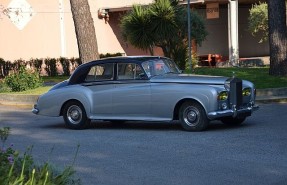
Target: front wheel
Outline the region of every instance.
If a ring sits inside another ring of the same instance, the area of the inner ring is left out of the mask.
[[[225,124],[232,125],[239,125],[241,124],[245,121],[246,117],[239,118],[235,117],[236,118],[230,117],[223,117],[225,118],[221,118],[221,122]]]
[[[77,101],[69,101],[64,107],[63,112],[63,116],[65,123],[66,126],[71,129],[82,129],[86,128],[90,121],[87,117],[85,110],[82,104]]]
[[[199,103],[195,102],[188,101],[188,102],[183,103],[179,111],[179,117],[181,125],[186,131],[201,131],[207,128],[209,121],[206,115],[206,113],[204,109]]]

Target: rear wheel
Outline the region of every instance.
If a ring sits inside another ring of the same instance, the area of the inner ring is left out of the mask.
[[[69,101],[64,107],[63,112],[63,116],[65,123],[65,124],[68,128],[75,129],[82,129],[86,128],[89,124],[90,123],[90,119],[88,119],[84,108],[82,104],[80,102],[76,101]]]
[[[189,101],[184,103],[183,103],[179,111],[179,117],[181,125],[186,131],[201,131],[207,128],[209,121],[206,115],[206,113],[204,109],[200,104],[196,102]]]
[[[245,121],[246,117],[236,118],[238,117],[232,118],[234,117],[223,117],[225,118],[221,118],[221,122],[225,124],[232,125],[239,125],[243,123]]]

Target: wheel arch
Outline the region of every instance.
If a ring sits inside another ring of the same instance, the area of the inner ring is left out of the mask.
[[[70,99],[68,100],[67,100],[62,104],[60,112],[60,116],[63,116],[63,112],[65,107],[67,104],[68,103],[74,101],[80,103],[84,108],[87,115],[87,110],[85,106],[80,100],[76,99]]]
[[[201,105],[205,111],[206,113],[206,109],[202,102],[194,98],[183,98],[185,99],[181,99],[180,102],[179,100],[175,106],[173,113],[173,120],[179,120],[179,110],[183,103],[187,102],[188,101],[197,103]]]

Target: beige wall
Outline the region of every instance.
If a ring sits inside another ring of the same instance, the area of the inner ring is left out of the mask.
[[[198,54],[201,55],[210,53],[215,54],[219,54],[227,58],[229,54],[228,41],[228,13],[227,6],[220,6],[220,17],[217,19],[206,19],[206,14],[205,9],[198,9],[199,14],[205,18],[206,27],[208,31],[208,35],[205,41],[203,42],[201,47],[198,47]],[[262,43],[258,43],[260,37],[255,37],[251,35],[247,28],[248,28],[248,24],[249,8],[252,6],[243,5],[245,6],[239,6],[238,20],[239,42],[239,57],[248,57],[269,56],[269,43],[267,42]]]
[[[19,30],[11,21],[8,17],[2,14],[0,22],[0,57],[6,60],[13,60],[21,58],[26,60],[31,58],[59,57],[61,56],[61,36],[60,25],[59,2],[58,0],[49,1],[45,0],[26,0],[31,6],[35,13],[31,18],[31,19],[22,30]],[[74,29],[68,1],[64,0],[64,10],[68,13],[64,13],[65,29],[64,29],[66,53],[66,57],[78,56],[77,52],[77,48]],[[1,0],[1,4],[6,8],[11,1],[12,0]]]
[[[94,21],[95,25],[96,34],[98,42],[99,53],[115,53],[119,52],[128,55],[147,55],[150,53],[135,48],[128,44],[129,43],[124,42],[121,36],[119,25],[119,18],[125,12],[112,12],[112,9],[116,8],[120,8],[125,9],[126,7],[130,7],[134,4],[150,4],[154,0],[112,0],[109,1],[105,0],[89,0],[90,7]],[[104,8],[110,9],[109,16],[109,21],[106,23],[104,19],[98,19],[98,10]],[[156,54],[161,55],[162,53],[158,48],[155,52]]]
[[[32,58],[39,58],[78,57],[78,51],[75,33],[69,0],[26,0],[32,7],[34,14],[31,19],[23,29],[18,29],[7,16],[2,13],[3,8],[7,8],[11,1],[23,1],[21,0],[0,0],[0,58],[13,61],[21,58],[25,60]],[[119,18],[124,12],[119,10],[123,10],[134,4],[149,4],[154,0],[89,0],[90,7],[94,22],[98,44],[99,53],[105,54],[108,53],[115,53],[119,52],[128,55],[148,55],[149,53],[135,48],[129,44],[123,41],[119,28]],[[206,41],[203,42],[202,47],[198,48],[199,54],[217,53],[228,57],[228,37],[227,14],[227,8],[220,8],[220,19],[206,20],[208,30],[209,34]],[[239,13],[239,28],[240,36],[239,40],[240,46],[240,56],[257,56],[268,55],[268,44],[258,44],[256,40],[246,31],[246,24],[248,12],[247,8],[240,8]],[[109,8],[110,21],[106,23],[104,19],[98,19],[98,10],[101,8]],[[61,32],[60,9],[59,2],[63,2],[62,10],[63,19],[62,24],[64,29]],[[155,55],[162,55],[161,49],[156,49]],[[205,17],[205,8],[198,11]]]
[[[20,30],[15,26],[7,16],[3,14],[0,8],[0,58],[13,61],[20,58],[26,60],[33,58],[44,58],[48,57],[52,58],[65,57],[78,57],[78,52],[76,39],[69,0],[26,0],[31,6],[34,12],[34,14],[24,28]],[[142,54],[146,54],[145,52],[129,47],[131,49],[123,48],[126,44],[124,43],[120,43],[118,39],[120,39],[118,23],[118,17],[111,17],[111,21],[107,23],[102,19],[98,19],[98,9],[104,7],[120,7],[129,6],[135,3],[147,4],[153,1],[151,0],[113,0],[108,1],[104,0],[89,0],[91,10],[94,21],[98,43],[99,53],[125,53],[128,49],[128,55]],[[60,10],[59,2],[63,1],[63,22],[64,28],[61,32]],[[0,0],[0,6],[3,9],[7,8],[12,0]]]

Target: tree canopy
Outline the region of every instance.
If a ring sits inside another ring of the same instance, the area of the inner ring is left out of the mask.
[[[172,58],[178,63],[181,69],[184,69],[187,56],[187,12],[186,8],[178,4],[178,1],[174,0],[157,0],[149,6],[134,5],[132,10],[122,17],[121,22],[121,28],[124,39],[139,49],[149,50],[152,55],[154,46],[161,48],[165,56]],[[196,40],[197,44],[201,44],[206,37],[207,33],[203,19],[195,11],[191,11],[191,38]]]
[[[259,39],[259,44],[268,40],[268,16],[267,3],[263,3],[259,2],[259,4],[257,4],[253,5],[251,9],[249,11],[248,25],[248,29],[251,33],[254,36],[258,36],[260,40]]]

